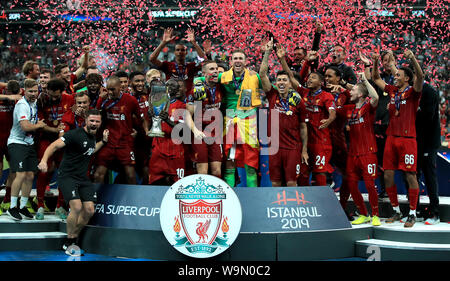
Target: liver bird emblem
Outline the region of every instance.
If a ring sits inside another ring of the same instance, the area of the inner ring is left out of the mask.
[[[200,222],[195,226],[197,226],[196,233],[199,236],[199,240],[196,242],[199,243],[206,243],[206,239],[208,238],[207,232],[209,228],[211,222],[211,218],[204,223]],[[200,242],[201,241],[203,242]]]

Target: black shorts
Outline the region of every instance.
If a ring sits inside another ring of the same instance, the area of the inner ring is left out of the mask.
[[[79,179],[69,176],[59,175],[57,180],[59,189],[62,193],[63,197],[67,204],[72,200],[76,200],[78,199],[84,202],[90,201],[92,202],[96,202],[96,194],[93,183],[86,179]]]
[[[12,173],[19,172],[36,172],[37,170],[38,162],[37,153],[34,145],[28,145],[13,143],[8,145],[8,151],[10,158],[10,168]]]

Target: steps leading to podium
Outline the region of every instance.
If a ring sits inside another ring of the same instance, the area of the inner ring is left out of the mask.
[[[61,224],[61,220],[56,216],[48,214],[45,215],[45,220],[40,221],[36,220],[25,220],[18,222],[14,221],[4,214],[5,215],[0,216],[0,251],[16,251],[49,250],[60,250],[63,240],[66,236],[65,229]]]
[[[426,225],[422,222],[417,222],[413,228],[405,229],[402,223],[396,223],[387,225],[383,224],[379,227],[373,227],[373,234],[371,239],[356,240],[355,244],[355,256],[363,258],[378,257],[378,260],[385,261],[450,261],[450,223],[442,223],[435,225]]]

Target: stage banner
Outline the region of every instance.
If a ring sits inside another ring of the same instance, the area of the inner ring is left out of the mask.
[[[161,230],[159,217],[161,202],[169,186],[131,185],[109,184],[107,185],[97,185],[97,201],[95,204],[95,213],[89,223],[90,225],[126,229],[151,230],[159,231]]]
[[[332,189],[325,186],[313,186],[311,187],[272,187],[250,188],[236,188],[235,191],[241,203],[243,218],[240,233],[277,233],[352,228]],[[89,224],[94,226],[157,231],[161,230],[159,214],[162,200],[169,187],[165,186],[105,185],[97,185],[97,201],[95,205],[95,213]]]

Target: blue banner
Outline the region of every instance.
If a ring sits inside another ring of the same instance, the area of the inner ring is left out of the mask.
[[[236,188],[235,190],[241,202],[243,213],[243,220],[240,232],[250,233],[289,232],[352,228],[335,195],[331,188],[314,186],[315,187],[286,187],[274,188],[270,187],[258,188]],[[97,195],[98,200],[95,206],[95,213],[91,220],[89,225],[118,228],[161,231],[159,215],[161,202],[168,188],[167,186],[104,185],[98,185]],[[215,241],[219,244],[226,241]],[[179,241],[183,244],[187,241]]]

